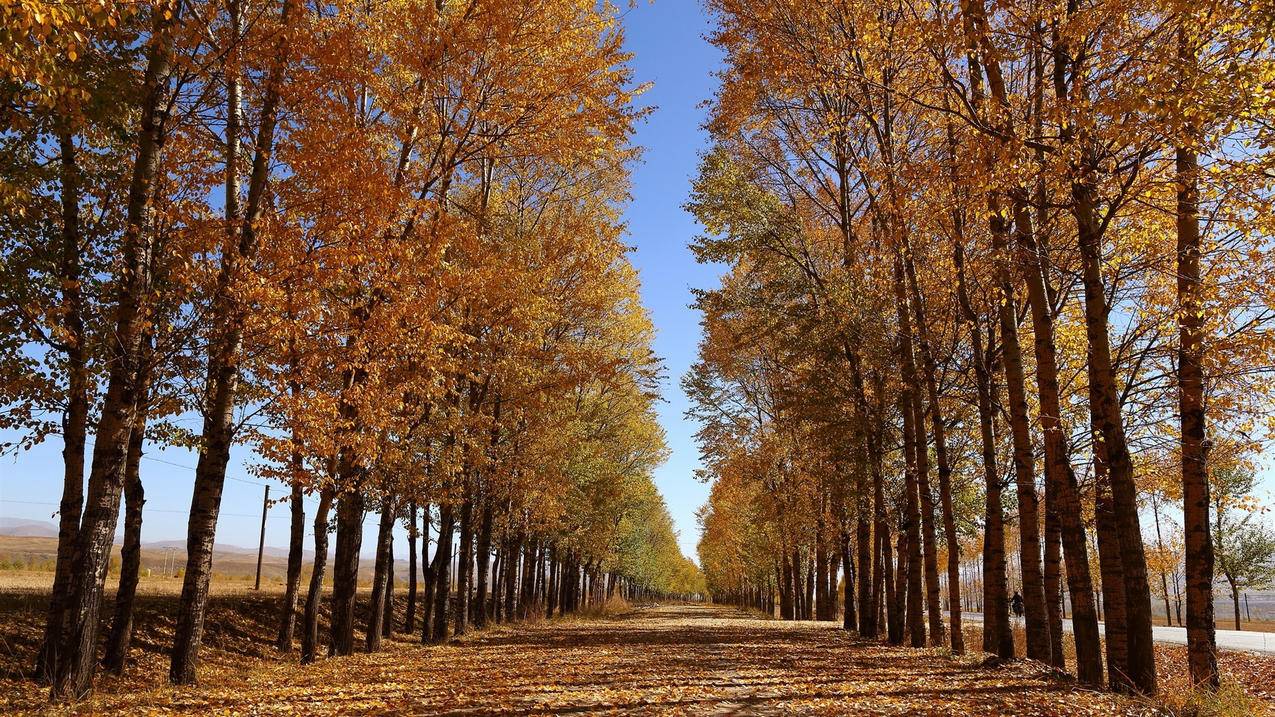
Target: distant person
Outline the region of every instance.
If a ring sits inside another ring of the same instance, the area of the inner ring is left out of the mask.
[[[1011,607],[1015,616],[1021,618],[1024,612],[1023,599],[1019,592],[1015,591],[1015,592],[1011,599]]]

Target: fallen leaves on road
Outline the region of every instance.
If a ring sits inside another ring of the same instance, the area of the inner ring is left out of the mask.
[[[669,606],[634,611],[619,617],[499,627],[441,646],[422,646],[405,637],[391,642],[385,652],[328,660],[306,667],[269,657],[208,661],[197,688],[176,688],[161,684],[163,673],[150,657],[130,670],[154,682],[101,683],[97,695],[75,709],[84,712],[292,715],[329,714],[588,714],[679,715],[874,714],[1093,715],[1148,714],[1151,708],[1120,697],[1086,690],[1031,662],[984,667],[976,657],[952,659],[937,651],[892,647],[857,639],[827,623],[787,623],[765,620],[711,606]],[[0,688],[17,692],[0,702],[9,712],[42,709],[42,691],[30,682],[7,681]]]

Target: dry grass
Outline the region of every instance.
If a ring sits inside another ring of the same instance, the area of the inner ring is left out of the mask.
[[[1218,693],[1197,690],[1189,678],[1186,646],[1157,643],[1155,649],[1159,693],[1147,702],[1171,714],[1185,717],[1193,715],[1223,717],[1255,715],[1275,715],[1275,656],[1240,652],[1224,651],[1219,654],[1219,664],[1223,685]],[[982,629],[979,624],[963,629],[967,648],[976,649],[982,645]],[[1016,654],[1025,654],[1026,637],[1024,627],[1018,623],[1014,628]],[[1069,670],[1075,670],[1074,640],[1064,639],[1064,656]]]
[[[0,593],[21,590],[48,591],[52,585],[57,545],[57,538],[0,536]],[[143,544],[140,554],[140,561],[143,589],[152,590],[154,594],[179,593],[186,556],[185,548],[158,544]],[[241,590],[245,585],[250,589],[256,577],[257,552],[219,546],[214,551],[212,564],[215,589]],[[287,558],[277,550],[267,548],[262,561],[262,587],[281,590],[286,572]],[[116,579],[119,573],[120,544],[113,545],[108,581]],[[361,563],[360,581],[370,581],[374,561],[366,560]],[[399,559],[396,563],[396,574],[407,575],[406,562]],[[308,580],[310,561],[307,557],[303,571],[303,580]]]
[[[34,571],[2,571],[0,575],[0,594],[28,594],[41,601],[51,590],[54,575],[50,572]],[[182,590],[182,577],[157,574],[139,576],[138,595],[179,595]],[[255,592],[253,576],[228,576],[217,574],[211,583],[210,590],[213,594],[220,595],[246,594]],[[281,579],[262,579],[261,593],[282,594],[285,584]],[[118,571],[108,576],[106,590],[113,593],[118,587]]]

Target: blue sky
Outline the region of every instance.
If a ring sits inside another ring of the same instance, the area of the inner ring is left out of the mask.
[[[712,96],[716,83],[713,73],[720,55],[703,39],[708,29],[698,0],[639,1],[623,15],[636,81],[654,83],[639,103],[657,108],[638,128],[636,142],[645,149],[642,163],[635,167],[632,201],[626,214],[634,260],[642,278],[642,297],[657,327],[656,352],[667,361],[666,400],[658,407],[672,453],[655,478],[677,525],[684,554],[694,557],[698,531],[694,513],[707,497],[707,487],[692,478],[699,461],[690,426],[682,420],[687,404],[678,382],[694,358],[699,336],[698,313],[689,308],[691,288],[716,287],[718,268],[697,265],[686,246],[698,228],[682,209],[703,143],[701,102]],[[143,542],[184,540],[196,457],[187,451],[148,446],[142,469],[147,501],[144,510]],[[28,452],[0,458],[0,517],[54,522],[61,488],[61,441],[55,437]],[[245,469],[252,457],[240,448],[232,456],[217,533],[217,543],[247,547],[256,546],[260,527],[263,485]],[[275,504],[268,512],[266,546],[285,548],[288,541],[288,506]],[[366,521],[364,547],[374,546],[376,519]],[[271,486],[272,499],[286,493],[280,484]],[[405,555],[404,543],[399,539],[396,552]],[[318,501],[307,499],[307,514]]]
[[[693,471],[698,465],[698,452],[692,437],[694,426],[682,419],[688,403],[679,386],[680,378],[694,360],[700,335],[699,314],[688,306],[692,300],[690,288],[715,288],[720,268],[696,264],[686,244],[700,229],[682,208],[706,138],[700,127],[705,115],[700,103],[712,97],[717,84],[713,75],[721,56],[704,38],[709,28],[698,0],[657,0],[652,4],[640,0],[625,16],[628,49],[635,55],[632,63],[638,80],[655,83],[640,101],[657,108],[639,129],[636,142],[645,148],[644,159],[633,176],[633,200],[626,215],[642,284],[642,295],[657,328],[655,350],[666,362],[668,379],[660,414],[671,452],[668,462],[656,473],[656,481],[678,526],[683,553],[694,558],[698,532],[694,511],[707,499],[708,487],[694,479]]]

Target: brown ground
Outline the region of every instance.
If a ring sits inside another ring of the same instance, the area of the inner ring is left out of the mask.
[[[138,658],[123,680],[101,678],[96,696],[74,708],[76,712],[135,713],[364,714],[684,714],[707,715],[843,714],[1105,715],[1150,713],[1152,708],[1123,698],[1084,690],[1028,662],[986,667],[975,657],[953,659],[938,651],[888,647],[855,638],[827,623],[783,623],[713,606],[669,606],[630,610],[619,615],[495,628],[442,647],[423,646],[406,635],[395,639],[384,652],[327,660],[305,668],[275,656],[263,645],[272,623],[272,596],[238,596],[215,599],[199,688],[173,688],[165,685],[164,638],[171,633],[171,620],[157,597],[144,604]],[[6,641],[0,648],[0,714],[46,710],[42,688],[16,675],[34,648],[33,640],[13,641],[11,623],[0,622]],[[37,610],[17,622],[35,626]]]

